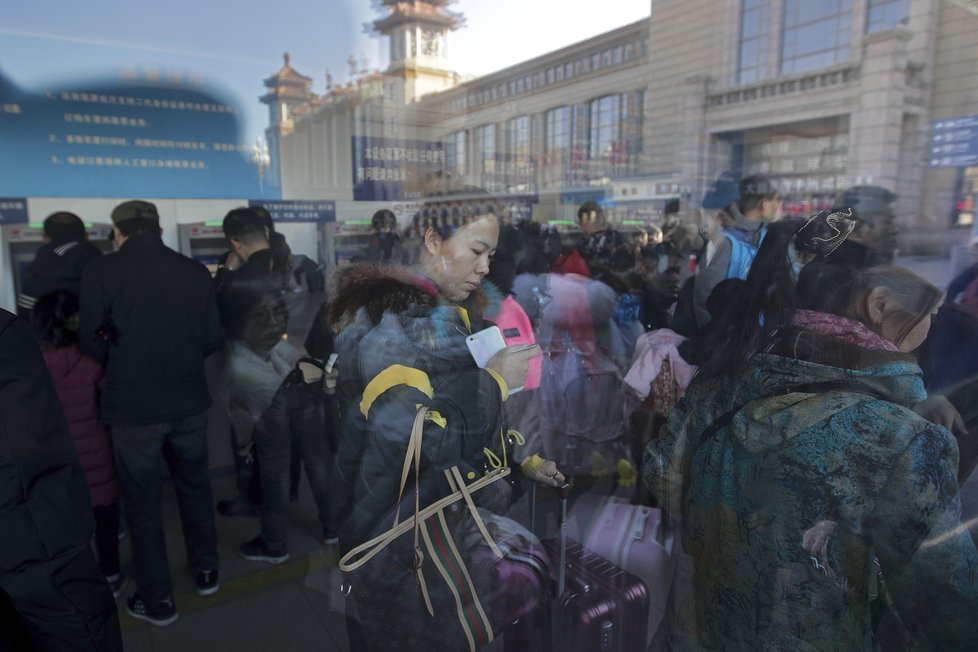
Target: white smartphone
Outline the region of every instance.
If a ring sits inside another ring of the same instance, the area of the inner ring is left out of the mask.
[[[467,337],[466,342],[471,354],[479,367],[484,368],[492,357],[502,349],[507,347],[501,331],[497,326],[492,326]],[[523,386],[508,388],[511,395],[521,391]],[[522,345],[528,347],[534,345]]]
[[[506,347],[505,341],[501,331],[496,325],[475,333],[466,338],[466,343],[478,367],[484,368],[490,359],[500,350]]]

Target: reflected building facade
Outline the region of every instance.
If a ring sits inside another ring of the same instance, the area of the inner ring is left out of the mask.
[[[583,200],[604,202],[613,220],[657,218],[668,199],[680,196],[688,208],[697,208],[713,181],[727,170],[737,175],[768,174],[781,185],[787,212],[802,215],[831,203],[838,192],[851,185],[872,184],[893,188],[899,195],[898,213],[904,228],[952,227],[963,191],[973,186],[978,170],[932,158],[931,134],[934,121],[970,114],[978,104],[978,47],[973,38],[978,16],[943,0],[655,0],[646,19],[485,76],[465,81],[452,71],[448,35],[462,24],[442,0],[380,3],[387,13],[372,24],[378,36],[389,40],[390,61],[385,71],[357,71],[354,81],[313,94],[289,64],[266,81],[271,115],[268,137],[284,197],[337,199],[340,216],[367,214],[376,206],[359,201],[395,203],[403,217],[412,203],[440,183],[476,185],[510,198],[512,208],[540,220],[571,217]]]

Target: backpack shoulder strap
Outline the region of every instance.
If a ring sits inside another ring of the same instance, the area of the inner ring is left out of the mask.
[[[723,234],[730,243],[731,249],[726,278],[733,278],[746,279],[757,250],[753,245],[739,238],[734,234],[728,231],[723,231]]]

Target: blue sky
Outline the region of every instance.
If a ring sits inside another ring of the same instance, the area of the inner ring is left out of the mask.
[[[244,143],[252,141],[266,125],[266,108],[256,100],[263,91],[262,80],[282,66],[282,52],[290,51],[295,68],[314,78],[314,91],[323,92],[327,67],[337,82],[347,81],[347,56],[366,56],[373,68],[386,64],[386,48],[381,40],[364,35],[362,25],[376,17],[368,0],[279,0],[270,3],[251,0],[173,0],[149,2],[138,0],[91,0],[85,3],[12,0],[0,4],[0,72],[21,87],[33,90],[74,85],[92,79],[115,79],[123,69],[151,67],[198,75],[212,88],[241,106],[245,119]],[[615,0],[601,4],[583,0],[461,0],[452,8],[467,15],[467,26],[449,37],[453,66],[462,74],[484,74],[648,16],[652,0]]]

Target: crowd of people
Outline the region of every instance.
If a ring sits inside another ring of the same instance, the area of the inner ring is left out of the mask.
[[[304,469],[319,516],[323,545],[339,547],[350,649],[478,650],[547,609],[554,565],[524,508],[537,497],[532,485],[610,496],[657,511],[674,541],[660,586],[664,608],[647,632],[649,649],[971,649],[977,646],[978,551],[961,517],[960,491],[978,457],[970,437],[978,363],[978,266],[965,271],[946,293],[894,264],[896,195],[883,187],[857,186],[839,195],[835,206],[801,221],[783,219],[778,187],[761,175],[711,190],[700,212],[670,201],[660,225],[626,233],[615,229],[596,202],[580,206],[576,230],[564,233],[534,221],[513,221],[500,201],[475,187],[434,196],[402,230],[390,210],[374,215],[368,250],[324,280],[317,268],[293,254],[263,208],[232,209],[223,220],[229,248],[212,279],[202,265],[165,247],[155,205],[137,200],[119,204],[111,214],[116,252],[103,256],[86,241],[81,220],[69,213],[53,214],[18,303],[21,321],[5,314],[0,336],[21,342],[2,348],[3,404],[5,437],[26,450],[19,473],[34,490],[13,500],[2,519],[26,534],[0,569],[4,637],[47,649],[120,649],[114,602],[132,575],[136,588],[125,600],[127,613],[163,627],[178,620],[161,513],[163,460],[176,490],[190,572],[202,597],[220,590],[215,517],[258,517],[258,533],[238,547],[247,560],[276,564],[288,561],[289,509]],[[209,384],[229,418],[237,495],[215,502],[210,485],[207,416],[211,401],[203,360],[219,353],[223,372]],[[319,312],[298,337],[289,323],[299,294]],[[132,553],[130,568],[121,568],[118,542],[122,515]],[[53,586],[39,599],[33,585]]]

